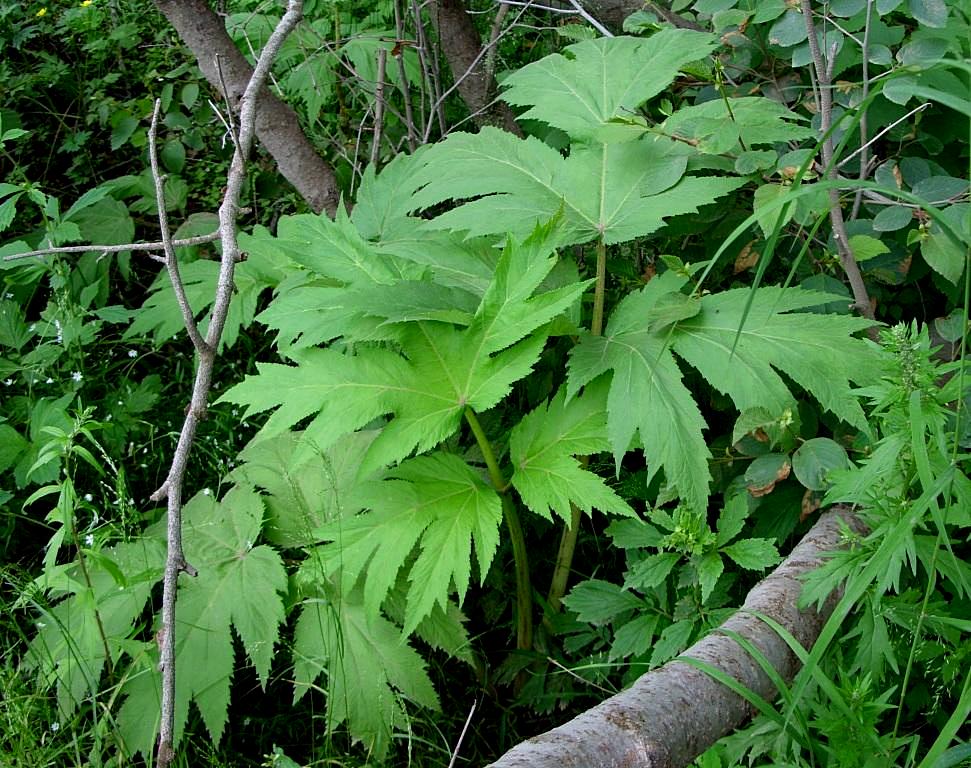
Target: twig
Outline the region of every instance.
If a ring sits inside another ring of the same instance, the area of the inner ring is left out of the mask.
[[[437,56],[428,56],[428,39],[422,22],[421,9],[417,0],[412,0],[411,6],[416,25],[416,30],[419,44],[418,49],[420,61],[422,62],[423,71],[427,72],[432,90],[430,98],[432,99],[429,109],[429,117],[422,135],[422,144],[427,143],[431,134],[433,118],[438,119],[440,133],[444,135],[446,122],[445,120],[443,103],[444,99],[441,94],[441,82]]]
[[[489,37],[488,51],[483,68],[487,77],[494,78],[495,74],[495,62],[497,50],[496,44],[502,31],[505,18],[509,11],[510,5],[501,2],[494,18]]]
[[[410,87],[404,62],[404,28],[400,0],[394,0],[393,7],[395,22],[396,48],[398,52],[396,56],[400,88],[404,102],[408,145],[411,152],[415,151],[417,147],[417,137],[412,104]]]
[[[466,78],[470,76],[482,58],[497,44],[499,40],[513,28],[519,19],[530,8],[530,3],[525,3],[510,26],[501,32],[498,36],[481,47],[477,54],[461,76],[457,77],[450,87],[438,96],[432,110],[440,109],[444,101]],[[423,137],[423,143],[429,142],[431,127],[430,122]],[[443,121],[441,131],[445,132]],[[519,3],[509,3],[513,5],[519,5]]]
[[[157,153],[157,133],[158,119],[161,107],[161,99],[156,99],[148,137],[149,157],[155,190],[160,230],[165,256],[165,264],[183,317],[183,321],[189,337],[197,351],[202,352],[207,346],[198,329],[192,309],[187,297],[184,284],[181,278],[178,262],[171,240],[164,197],[164,178],[160,171]]]
[[[585,10],[581,4],[576,0],[568,0],[575,10],[586,22],[592,26],[605,37],[614,37],[614,35],[595,18]]]
[[[816,97],[820,115],[820,130],[823,137],[822,150],[826,178],[832,180],[837,179],[837,169],[833,161],[834,147],[831,133],[832,117],[831,67],[825,62],[819,46],[810,0],[800,0],[800,7],[807,27],[808,39],[818,90]],[[828,191],[830,206],[830,219],[840,261],[850,283],[854,298],[854,307],[865,317],[874,320],[874,313],[861,272],[850,245],[837,189],[833,188]]]
[[[104,254],[115,253],[133,250],[150,252],[164,250],[165,245],[162,241],[143,243],[132,243],[112,245],[85,245],[52,247],[4,256],[2,260],[4,262],[55,254],[84,253],[94,251]],[[172,246],[177,247],[191,246],[208,243],[220,239],[220,234],[218,230],[209,234],[171,241]],[[166,258],[148,253],[149,258],[164,264]]]
[[[457,759],[463,742],[477,707],[478,703],[476,700],[472,705],[468,714],[462,730],[451,756],[448,766],[448,768],[454,768]]]
[[[384,95],[387,59],[387,50],[383,47],[378,49],[377,56],[378,56],[377,75],[375,87],[375,108],[374,127],[370,158],[371,165],[376,166],[380,154],[379,149],[382,136],[384,109]]]
[[[245,161],[253,145],[257,98],[266,81],[271,65],[287,35],[292,31],[302,16],[302,0],[288,0],[287,10],[263,49],[241,99],[235,151],[227,177],[226,189],[219,213],[222,253],[216,291],[204,347],[197,349],[198,361],[191,399],[167,479],[152,497],[155,501],[167,497],[167,556],[163,582],[162,622],[159,634],[160,664],[162,674],[161,721],[156,759],[159,768],[168,768],[174,758],[175,684],[175,617],[177,582],[180,571],[195,576],[196,570],[185,561],[181,538],[181,501],[184,476],[198,423],[205,416],[215,356],[233,294],[234,274],[239,248],[235,229],[240,197],[245,179]]]
[[[841,167],[858,155],[863,153],[879,139],[898,125],[917,113],[922,111],[930,106],[930,102],[926,102],[913,109],[884,128],[863,145],[838,163],[837,168]],[[865,163],[861,159],[861,167],[865,167]]]

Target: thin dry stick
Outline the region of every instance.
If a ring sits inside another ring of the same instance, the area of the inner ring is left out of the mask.
[[[375,108],[374,127],[370,158],[371,165],[376,166],[380,153],[379,149],[382,136],[384,109],[384,95],[387,59],[387,49],[379,48],[377,54],[378,58],[377,77],[375,88]]]
[[[149,253],[153,251],[165,250],[165,244],[160,241],[155,242],[102,245],[93,244],[89,245],[65,246],[45,248],[21,253],[4,256],[1,261],[5,262],[29,258],[36,258],[53,254],[66,254],[94,252],[98,252],[103,255],[133,250],[149,252],[148,257],[163,264],[166,258]],[[191,246],[208,243],[220,239],[220,234],[217,230],[211,234],[170,241],[173,247]]]
[[[205,416],[216,352],[232,297],[234,271],[239,251],[235,226],[245,174],[245,163],[254,139],[256,101],[269,73],[270,67],[284,40],[302,17],[302,0],[289,0],[285,14],[264,47],[240,102],[239,127],[235,151],[227,177],[226,191],[219,212],[222,253],[215,298],[204,347],[197,350],[198,362],[190,403],[167,478],[152,497],[155,501],[167,496],[167,558],[163,581],[162,622],[158,637],[162,678],[161,725],[156,759],[159,768],[168,768],[174,757],[175,651],[175,615],[177,582],[180,571],[195,576],[195,569],[185,561],[181,538],[181,499],[185,470],[198,423]]]
[[[400,4],[400,0],[394,0],[393,6],[395,22],[396,48],[397,52],[396,56],[400,88],[404,102],[407,132],[407,138],[410,152],[414,152],[417,147],[417,138],[411,97],[411,93],[404,62],[404,27]]]
[[[800,6],[807,28],[809,45],[814,67],[821,122],[820,129],[823,136],[822,152],[826,179],[833,180],[837,179],[837,169],[833,161],[834,147],[831,133],[832,119],[831,67],[825,62],[819,46],[810,0],[800,0]],[[861,314],[869,319],[874,319],[874,314],[862,275],[850,246],[837,188],[828,190],[831,223],[840,261],[850,283],[854,298],[854,306]]]
[[[452,85],[438,97],[432,109],[440,109],[446,98],[454,91],[455,91],[464,80],[469,77],[482,58],[497,45],[500,39],[513,29],[516,24],[529,7],[529,3],[526,3],[509,26],[498,35],[495,40],[491,40],[480,48],[478,53],[462,75],[458,77]],[[426,132],[423,138],[423,142],[428,143],[430,136],[431,125],[430,122],[426,128]],[[445,132],[444,123],[442,125],[443,134]]]
[[[178,304],[182,313],[184,325],[196,351],[200,353],[208,347],[200,333],[181,278],[178,262],[171,239],[164,196],[164,185],[165,177],[161,174],[158,160],[156,143],[158,120],[161,107],[161,99],[156,99],[148,138],[150,163],[155,188],[158,216],[166,266]]]
[[[429,110],[429,117],[422,135],[422,143],[427,143],[431,134],[433,118],[437,116],[440,134],[444,135],[446,125],[440,81],[437,56],[429,54],[428,39],[422,22],[421,9],[417,1],[412,0],[411,6],[416,26],[416,30],[419,44],[418,49],[423,71],[427,72],[432,91],[430,96],[432,100]]]

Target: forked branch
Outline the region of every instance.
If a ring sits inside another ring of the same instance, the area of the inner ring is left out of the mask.
[[[162,622],[158,637],[162,681],[161,720],[156,764],[161,768],[168,768],[174,757],[174,720],[176,681],[175,648],[175,615],[178,575],[182,572],[192,575],[196,572],[184,557],[181,538],[182,488],[189,455],[199,421],[205,417],[215,357],[233,293],[235,268],[239,251],[236,230],[239,202],[245,178],[245,164],[253,145],[257,103],[273,62],[284,40],[302,17],[302,0],[289,0],[286,12],[265,46],[240,101],[239,134],[235,138],[235,151],[227,178],[226,190],[218,215],[222,252],[215,299],[206,336],[196,341],[197,365],[191,398],[167,479],[152,498],[156,500],[167,498],[167,556],[163,582]],[[173,270],[175,255],[171,246],[164,249],[178,296],[178,270]],[[164,202],[159,200],[163,242],[167,242],[167,228],[164,218]],[[157,164],[153,163],[157,188],[161,191],[161,181],[157,173]],[[191,336],[194,323],[186,321]]]

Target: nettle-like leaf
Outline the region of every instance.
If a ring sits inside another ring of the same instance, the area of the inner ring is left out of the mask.
[[[742,178],[684,176],[691,148],[663,137],[651,137],[620,144],[576,146],[566,158],[536,138],[521,139],[492,127],[475,134],[454,133],[424,153],[415,178],[424,185],[412,198],[413,208],[425,208],[450,200],[476,198],[442,214],[426,224],[427,228],[460,230],[476,236],[510,232],[519,238],[557,214],[562,215],[561,243],[584,242],[602,236],[606,244],[622,242],[660,230],[668,217],[693,212],[742,185]]]
[[[571,354],[568,375],[568,397],[608,369],[613,371],[608,401],[608,435],[617,465],[639,431],[651,474],[663,467],[666,478],[693,509],[702,510],[707,506],[710,455],[701,433],[706,425],[690,392],[684,386],[674,353],[693,366],[718,390],[729,395],[740,411],[760,405],[778,413],[795,408],[795,399],[778,372],[782,372],[810,392],[827,409],[854,426],[866,431],[867,423],[849,382],[868,380],[877,368],[874,346],[850,335],[870,325],[864,318],[795,312],[834,299],[826,293],[781,288],[740,289],[702,297],[699,312],[672,325],[652,330],[651,313],[663,295],[680,290],[687,279],[670,271],[652,280],[644,289],[625,298],[614,310],[603,337],[585,336]]]
[[[106,660],[106,643],[112,662],[117,663],[150,595],[152,588],[161,577],[165,558],[164,545],[159,541],[146,538],[118,544],[100,551],[97,555],[86,555],[86,574],[91,583],[88,587],[79,564],[74,563],[59,570],[52,578],[42,577],[37,583],[49,582],[49,586],[62,594],[66,590],[72,594],[49,607],[40,610],[36,623],[39,631],[31,643],[24,660],[25,670],[36,670],[39,680],[49,685],[56,684],[59,712],[68,717],[85,698],[97,692]]]
[[[553,268],[556,259],[549,256],[556,233],[549,227],[542,227],[523,243],[509,242],[502,253],[491,284],[466,328],[428,321],[403,323],[392,330],[400,353],[393,348],[359,345],[354,353],[325,349],[311,349],[292,354],[298,365],[259,364],[259,376],[251,376],[225,394],[222,399],[247,406],[247,415],[276,408],[259,435],[270,437],[315,414],[305,433],[306,443],[324,450],[341,435],[363,427],[381,415],[394,415],[371,446],[363,464],[368,471],[402,460],[414,449],[425,452],[458,430],[465,409],[488,410],[506,396],[513,383],[527,375],[539,357],[546,340],[545,324],[577,301],[587,284],[579,281],[533,296],[536,289]]]
[[[355,498],[355,503],[370,510],[350,520],[338,521],[320,528],[317,536],[332,543],[319,548],[316,554],[328,574],[340,573],[346,592],[364,578],[363,601],[369,615],[376,615],[416,545],[420,551],[410,569],[404,628],[407,635],[437,606],[445,608],[454,585],[461,603],[470,584],[472,550],[475,554],[481,579],[485,576],[497,547],[502,514],[499,496],[459,456],[437,453],[410,459],[388,475],[391,479],[362,487]]]
[[[353,738],[362,742],[369,753],[379,762],[386,756],[394,727],[403,725],[407,720],[401,703],[406,699],[435,710],[440,706],[422,658],[401,636],[400,629],[383,617],[374,615],[362,605],[360,591],[340,596],[336,599],[314,598],[307,600],[301,609],[294,634],[293,653],[295,690],[294,701],[299,700],[321,675],[325,675],[327,727],[331,731],[345,721]]]
[[[618,37],[587,40],[567,47],[563,53],[556,53],[523,67],[505,79],[503,98],[512,104],[531,107],[520,117],[539,120],[561,129],[575,139],[603,142],[628,140],[642,134],[645,127],[629,121],[637,116],[637,107],[664,90],[675,78],[683,65],[707,57],[718,44],[711,34],[677,29],[661,30],[647,39],[640,37]]]
[[[218,743],[226,723],[231,679],[236,664],[231,628],[235,628],[246,654],[264,687],[284,614],[281,593],[287,590],[287,576],[278,552],[265,545],[255,545],[262,525],[263,508],[260,496],[250,489],[236,486],[220,503],[204,493],[196,496],[183,507],[186,558],[198,571],[198,577],[180,579],[176,616],[176,663],[179,675],[176,697],[177,731],[183,728],[190,701],[194,701],[213,740]],[[125,690],[129,696],[118,715],[123,732],[152,737],[147,743],[136,740],[128,745],[131,750],[151,753],[154,731],[135,721],[154,720],[157,728],[159,713],[157,668],[143,673],[149,679]]]
[[[523,418],[510,434],[510,456],[514,469],[511,482],[529,509],[551,520],[551,510],[569,524],[571,520],[571,503],[588,513],[594,508],[623,515],[635,515],[628,504],[597,475],[581,466],[576,456],[601,452],[609,449],[606,424],[607,387],[605,381],[588,389],[580,396],[566,402],[564,388],[547,405],[542,405]]]

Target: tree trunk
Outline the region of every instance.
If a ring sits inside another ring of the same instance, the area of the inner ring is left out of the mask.
[[[702,671],[678,660],[685,657],[698,659],[738,680],[742,685],[772,702],[779,693],[757,664],[732,638],[714,631],[667,664],[640,677],[631,688],[612,697],[561,726],[517,745],[494,763],[490,768],[674,768],[686,765],[720,738],[736,728],[754,714],[746,701]],[[721,626],[751,641],[786,681],[791,681],[798,669],[798,661],[783,639],[753,614],[760,613],[775,619],[805,647],[811,647],[839,597],[834,592],[821,612],[796,608],[802,587],[801,576],[822,564],[824,553],[840,545],[839,519],[844,519],[859,532],[864,527],[845,507],[823,514],[785,561],[749,593],[742,609]]]
[[[296,189],[315,212],[326,211],[332,218],[336,212],[339,199],[339,190],[333,170],[319,155],[300,127],[297,115],[292,108],[265,88],[258,102],[255,127],[258,140],[274,159],[280,172]],[[155,0],[155,4],[173,26],[185,44],[195,55],[203,75],[220,94],[227,88],[231,109],[237,110],[238,101],[251,77],[253,69],[239,52],[226,30],[223,20],[204,0]]]
[[[427,7],[444,56],[448,64],[458,91],[469,110],[477,126],[494,125],[517,135],[522,135],[512,111],[506,103],[496,100],[498,90],[493,76],[486,66],[487,57],[483,51],[481,38],[474,25],[462,0],[431,0]]]

